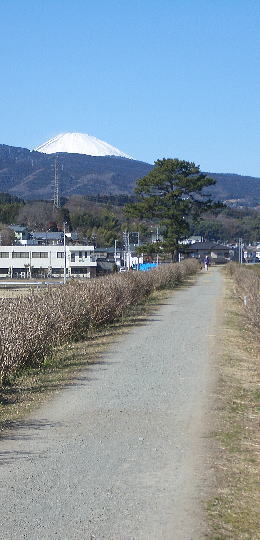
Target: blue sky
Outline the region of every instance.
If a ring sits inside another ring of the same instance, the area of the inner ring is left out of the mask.
[[[176,157],[196,162],[204,170],[218,172],[232,172],[260,177],[259,126],[259,66],[260,0],[95,0],[0,0],[0,75],[1,79],[0,120],[0,143],[31,148],[62,132],[73,131],[88,133],[106,141],[138,159],[150,162],[163,157]]]

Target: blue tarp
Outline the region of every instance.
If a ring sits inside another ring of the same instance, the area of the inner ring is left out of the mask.
[[[139,270],[142,271],[146,271],[157,267],[157,263],[144,263],[139,265]]]

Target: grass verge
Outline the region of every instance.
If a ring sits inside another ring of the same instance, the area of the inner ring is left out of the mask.
[[[219,367],[220,373],[217,400],[216,427],[214,433],[214,453],[211,464],[214,472],[215,480],[215,493],[207,505],[210,527],[207,537],[213,540],[228,539],[258,539],[260,522],[258,481],[259,465],[259,428],[258,424],[259,402],[259,379],[258,364],[259,346],[257,342],[257,332],[247,321],[240,302],[234,297],[232,280],[226,277],[225,315],[222,331],[222,345],[219,357]]]

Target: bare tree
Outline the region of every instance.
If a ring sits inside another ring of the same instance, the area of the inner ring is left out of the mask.
[[[37,201],[33,202],[30,202],[24,205],[21,209],[18,215],[17,219],[18,223],[24,224],[29,228],[39,230],[46,229],[49,222],[56,221],[56,216],[53,207],[52,203],[47,202],[43,201]]]
[[[13,245],[15,241],[15,234],[13,230],[3,225],[2,228],[0,225],[0,245],[5,246],[9,245]]]

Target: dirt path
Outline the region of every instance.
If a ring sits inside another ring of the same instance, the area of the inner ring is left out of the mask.
[[[218,269],[212,269],[206,274],[200,275],[195,285],[174,292],[146,324],[133,328],[129,334],[119,338],[104,356],[103,362],[91,366],[54,399],[25,420],[0,443],[1,469],[0,538],[4,540],[82,539],[129,540],[196,540],[204,537],[200,501],[209,482],[206,463],[209,397],[215,378],[212,348],[216,331],[216,306],[222,287],[222,278]]]

